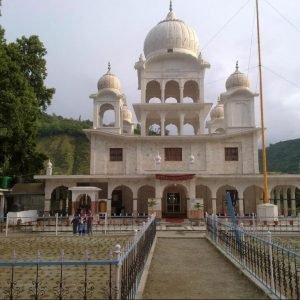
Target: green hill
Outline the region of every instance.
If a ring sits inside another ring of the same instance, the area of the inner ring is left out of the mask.
[[[38,150],[42,152],[48,156],[53,164],[53,174],[64,174],[68,175],[85,174],[89,174],[89,166],[90,152],[89,141],[81,129],[88,129],[92,127],[92,122],[88,120],[84,121],[64,118],[60,116],[43,114],[38,126]],[[300,138],[293,140],[289,140],[270,145],[267,149],[268,172],[286,173],[295,174],[300,173],[299,165],[300,161]],[[260,168],[261,170],[261,151],[259,151]]]
[[[38,126],[38,135],[37,146],[38,150],[48,156],[53,165],[53,174],[58,175],[64,175],[89,174],[89,167],[90,151],[89,142],[86,136],[81,129],[91,128],[92,124],[90,121],[84,121],[64,118],[60,116],[43,114]]]
[[[300,173],[300,139],[296,139],[292,140],[282,141],[275,144],[271,144],[266,150],[267,160],[267,166],[268,172],[274,172],[294,174]],[[260,163],[260,171],[261,169],[261,151],[259,151]]]

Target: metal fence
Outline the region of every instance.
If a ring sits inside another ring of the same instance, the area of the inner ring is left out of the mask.
[[[70,235],[73,231],[71,220],[73,218],[57,215],[53,216],[45,217],[39,217],[35,219],[23,217],[21,219],[9,217],[0,218],[0,235],[10,236],[11,235],[27,233],[40,233],[60,235],[69,231]],[[133,231],[141,226],[148,218],[147,216],[133,217],[126,217],[122,216],[114,217],[107,217],[107,215],[94,217],[90,234],[113,232],[119,233],[123,231]],[[81,234],[88,234],[85,232]],[[77,230],[77,236],[79,233]]]
[[[279,298],[292,299],[300,299],[300,251],[287,249],[276,243],[272,242],[272,236],[271,232],[253,232],[239,226],[232,226],[219,220],[216,216],[207,216],[207,228],[208,238],[227,256],[234,260],[246,272],[252,276],[262,284],[275,296]]]
[[[79,261],[65,260],[62,252],[60,261],[49,261],[43,260],[39,257],[33,261],[20,261],[13,257],[11,261],[4,261],[0,262],[1,277],[0,282],[0,299],[16,299],[99,299],[134,299],[136,294],[142,273],[156,234],[156,229],[155,218],[153,215],[149,220],[141,225],[138,231],[136,228],[134,238],[130,240],[126,246],[122,249],[120,245],[116,245],[112,252],[112,258],[109,260],[93,260],[87,250],[85,259]]]

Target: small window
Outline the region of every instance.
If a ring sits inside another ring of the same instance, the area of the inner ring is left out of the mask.
[[[172,53],[173,51],[173,49],[168,49],[167,51],[168,53]]]
[[[182,148],[165,148],[165,161],[182,161]]]
[[[226,147],[225,150],[225,161],[238,161],[239,157],[238,156],[238,148],[236,147]]]
[[[110,161],[123,161],[123,149],[121,148],[110,148]]]

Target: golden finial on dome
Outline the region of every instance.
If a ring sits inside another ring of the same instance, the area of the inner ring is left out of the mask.
[[[240,70],[239,69],[238,61],[236,61],[236,71]]]
[[[111,70],[111,65],[109,61],[108,63],[108,72],[112,71]]]
[[[169,11],[172,12],[173,11],[172,4],[172,0],[170,0]]]

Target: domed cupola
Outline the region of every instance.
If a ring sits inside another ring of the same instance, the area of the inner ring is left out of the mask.
[[[246,74],[243,73],[239,71],[238,61],[236,64],[236,68],[235,72],[231,74],[228,78],[226,82],[226,89],[228,90],[236,88],[249,88],[250,84]]]
[[[108,65],[108,69],[107,73],[102,76],[99,80],[97,85],[98,87],[98,91],[105,89],[111,89],[120,91],[121,87],[119,79],[115,75],[111,73],[111,67],[109,62]]]
[[[126,122],[131,123],[132,121],[132,114],[130,110],[129,110],[127,106],[123,106],[122,111],[122,117],[123,121],[128,121]]]
[[[224,117],[224,105],[220,103],[220,99],[218,99],[218,103],[217,104],[212,110],[210,114],[211,119],[212,121],[218,119],[223,119]]]
[[[170,8],[169,12],[164,20],[160,22],[152,29],[150,31],[146,37],[144,44],[144,50],[145,58],[147,59],[154,56],[163,54],[171,52],[178,53],[185,53],[193,56],[198,58],[199,50],[199,46],[198,37],[195,31],[187,25],[181,20],[177,19],[173,11],[172,6],[172,2],[170,2]]]

